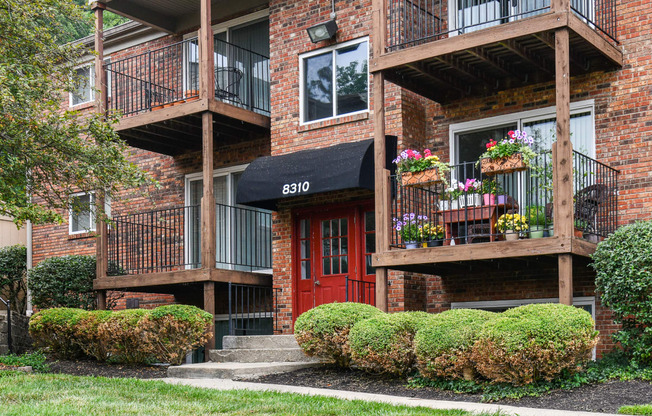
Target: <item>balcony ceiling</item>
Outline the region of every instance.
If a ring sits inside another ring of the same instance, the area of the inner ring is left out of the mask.
[[[200,0],[106,0],[107,10],[169,33],[180,33],[199,27]],[[246,12],[263,8],[267,6],[268,2],[264,0],[241,0],[237,1],[227,0],[212,0],[212,21],[216,22],[240,15]]]

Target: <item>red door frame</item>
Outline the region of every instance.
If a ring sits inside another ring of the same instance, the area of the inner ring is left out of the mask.
[[[354,242],[349,241],[349,247],[354,247],[355,252],[354,259],[354,263],[349,264],[349,274],[351,274],[352,266],[357,267],[358,272],[357,275],[360,280],[373,275],[366,275],[365,253],[364,246],[364,212],[374,211],[374,204],[373,200],[360,201],[299,209],[292,212],[292,240],[291,245],[292,289],[293,293],[292,300],[292,317],[293,325],[299,314],[299,291],[298,284],[300,280],[299,248],[300,224],[299,220],[309,218],[311,223],[311,252],[316,254],[318,248],[313,242],[314,233],[312,225],[313,219],[329,215],[337,215],[338,212],[347,212],[350,214],[353,210],[353,216],[356,220],[354,224],[352,237]],[[316,263],[316,258],[312,253],[311,257],[311,279],[313,282],[313,290],[312,295],[314,300],[314,283]]]

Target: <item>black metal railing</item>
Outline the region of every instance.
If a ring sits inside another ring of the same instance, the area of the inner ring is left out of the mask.
[[[106,64],[108,91],[109,98],[107,107],[110,111],[119,112],[124,116],[155,110],[179,103],[199,99],[199,46],[197,37]],[[269,115],[269,57],[264,56],[221,40],[215,39],[215,95],[217,99],[263,114]]]
[[[273,287],[238,284],[229,282],[228,287],[229,331],[229,335],[270,335],[280,331],[278,324],[278,296],[281,290]]]
[[[463,34],[540,14],[550,10],[550,0],[523,0],[519,1],[507,0],[480,1],[476,0],[388,0],[386,29],[387,33],[387,50],[392,51],[459,34]],[[571,9],[591,26],[616,42],[616,17],[615,0],[571,0]]]
[[[345,280],[346,284],[346,302],[351,302],[368,304],[374,306],[376,305],[375,290],[375,282],[369,282],[369,281],[350,279],[347,275]]]
[[[552,156],[550,151],[541,153],[531,160],[524,170],[496,174],[483,172],[480,164],[471,162],[455,165],[437,181],[423,186],[401,185],[403,179],[399,176],[392,179],[396,197],[392,203],[393,224],[391,245],[395,247],[410,247],[464,244],[523,238],[536,238],[554,235],[553,174]],[[573,170],[574,180],[574,212],[576,235],[593,242],[614,232],[617,226],[617,171],[578,152],[574,152]]]
[[[220,204],[216,204],[216,264],[218,268],[233,268],[245,271],[252,271],[272,268],[272,212]]]
[[[188,206],[180,208],[164,209],[115,217],[108,233],[108,275],[138,274],[179,270],[190,268],[196,268],[201,266],[199,254],[201,247],[200,233],[201,225],[201,214],[199,206]]]
[[[581,231],[585,239],[596,242],[614,232],[617,227],[618,211],[618,171],[579,152],[573,151],[573,158],[574,220],[575,229]]]

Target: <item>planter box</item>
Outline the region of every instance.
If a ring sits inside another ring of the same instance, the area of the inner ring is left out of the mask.
[[[527,169],[527,166],[524,162],[521,153],[517,153],[511,156],[495,159],[485,158],[481,159],[481,170],[484,175],[494,175],[502,173],[504,174]]]
[[[482,202],[482,196],[476,192],[472,194],[467,194],[458,197],[459,208],[469,207],[477,207],[481,206]]]
[[[442,182],[442,179],[441,179],[437,169],[429,169],[424,171],[418,172],[405,172],[401,173],[401,184],[404,186],[423,187]]]

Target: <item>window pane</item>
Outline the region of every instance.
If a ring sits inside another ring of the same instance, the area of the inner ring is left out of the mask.
[[[310,241],[308,240],[303,240],[305,241],[301,241],[301,258],[303,259],[310,258]]]
[[[330,258],[324,258],[323,261],[323,270],[322,274],[325,275],[330,275],[331,273],[330,262]]]
[[[300,238],[308,238],[310,232],[309,227],[310,229],[310,225],[308,220],[303,219],[300,223]]]
[[[306,280],[311,278],[310,269],[310,260],[306,260],[301,262],[301,278],[302,280]]]
[[[348,241],[346,237],[342,237],[344,238],[341,238],[340,243],[341,255],[345,255],[348,254]]]
[[[373,274],[375,273],[375,269],[376,268],[372,267],[372,257],[371,255],[367,255],[365,256],[366,268],[366,274],[368,275]]]
[[[332,236],[334,237],[340,235],[339,228],[339,220],[332,220],[331,223]]]
[[[336,238],[332,240],[332,255],[334,256],[338,256],[339,254],[339,239]]]
[[[375,234],[366,234],[365,237],[365,252],[368,253],[374,253],[375,251]]]
[[[375,213],[372,211],[365,213],[365,231],[367,232],[371,231],[375,231]]]
[[[368,80],[367,41],[362,43],[345,48],[336,51],[337,79],[337,115],[366,110],[368,107]]]
[[[322,255],[325,256],[329,256],[331,255],[330,246],[331,240],[329,239],[323,239],[322,242]]]
[[[71,232],[81,232],[95,229],[94,223],[94,219],[91,213],[92,211],[92,207],[93,199],[90,194],[86,194],[72,197],[71,206],[72,204],[71,223]]]
[[[348,271],[348,261],[346,256],[342,256],[344,257],[341,257],[341,273],[347,273]]]
[[[340,272],[339,261],[339,257],[334,257],[330,260],[332,260],[332,273],[335,274],[339,274]]]
[[[327,221],[322,221],[322,238],[326,238],[330,237],[330,221],[326,220]]]
[[[85,67],[76,69],[75,72],[75,86],[72,95],[72,104],[75,105],[91,101],[91,69],[90,65]]]
[[[344,235],[344,236],[348,235],[348,222],[346,218],[342,218],[340,221],[341,230],[341,234],[339,235]]]
[[[332,99],[333,94],[332,77],[332,52],[304,59],[304,115],[305,121],[309,121],[316,120],[333,116]]]

